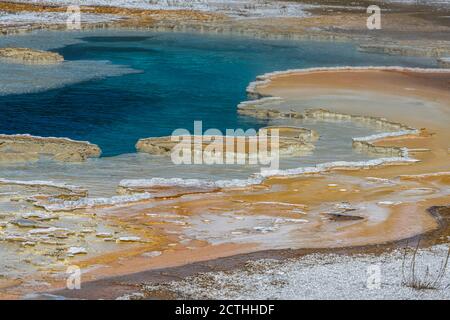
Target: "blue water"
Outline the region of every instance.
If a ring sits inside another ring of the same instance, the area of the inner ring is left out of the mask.
[[[165,33],[136,32],[115,34],[110,32],[91,32],[78,35],[79,41],[54,50],[60,53],[70,62],[85,61],[110,61],[113,65],[127,66],[139,72],[69,84],[61,87],[28,94],[12,94],[0,96],[0,133],[24,133],[43,136],[61,136],[90,141],[102,147],[104,157],[136,151],[134,145],[139,138],[168,135],[176,128],[192,129],[194,120],[202,120],[204,129],[215,128],[223,130],[227,128],[257,128],[265,125],[264,121],[237,116],[236,105],[246,99],[245,88],[256,76],[270,71],[320,66],[359,65],[393,65],[431,67],[432,63],[425,59],[387,56],[358,52],[353,45],[346,43],[316,42],[295,42],[272,40],[258,40],[236,37]],[[47,67],[45,76],[51,75],[51,67]],[[26,66],[38,71],[37,66]],[[14,79],[13,73],[6,76]]]

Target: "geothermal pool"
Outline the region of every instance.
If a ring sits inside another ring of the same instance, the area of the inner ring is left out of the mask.
[[[194,121],[203,120],[203,129],[216,128],[221,130],[258,128],[277,123],[237,115],[236,108],[238,103],[247,99],[245,88],[258,75],[277,70],[323,66],[391,65],[421,67],[434,67],[434,61],[423,58],[397,57],[359,52],[354,44],[346,43],[261,40],[221,35],[190,34],[103,30],[99,31],[71,32],[47,31],[18,36],[0,37],[0,46],[17,46],[56,51],[64,56],[66,62],[53,66],[36,66],[0,63],[0,132],[8,134],[28,133],[33,135],[64,137],[91,142],[100,145],[104,157],[79,164],[68,164],[42,160],[35,163],[0,166],[0,176],[11,179],[64,181],[88,187],[91,195],[114,195],[117,184],[123,179],[163,177],[214,179],[246,178],[260,169],[254,166],[174,166],[167,158],[135,153],[135,144],[139,138],[169,135],[177,128],[185,128],[192,131]],[[321,135],[315,150],[311,155],[281,160],[281,168],[292,168],[339,160],[354,161],[371,159],[369,155],[355,152],[351,145],[351,138],[376,133],[376,129],[352,123],[333,123],[297,121],[290,124],[316,130]]]
[[[221,130],[228,128],[257,128],[267,124],[263,121],[240,117],[236,114],[236,105],[246,99],[245,87],[259,75],[270,71],[321,66],[360,65],[390,65],[424,67],[433,66],[430,60],[369,54],[356,51],[356,47],[349,43],[313,42],[292,42],[276,40],[258,40],[238,37],[164,33],[108,31],[77,32],[42,32],[29,35],[0,38],[0,46],[21,46],[54,50],[63,55],[67,61],[60,66],[23,66],[0,63],[0,70],[0,132],[9,134],[22,133],[44,136],[63,136],[78,140],[85,140],[97,144],[102,148],[104,157],[133,152],[135,143],[139,138],[168,135],[176,128],[192,129],[194,120],[202,120],[204,128],[217,128]]]

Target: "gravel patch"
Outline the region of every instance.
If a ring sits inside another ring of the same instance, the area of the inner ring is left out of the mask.
[[[443,279],[435,289],[424,289],[420,290],[408,287],[405,283],[411,276],[410,263],[413,255],[410,250],[405,258],[405,250],[397,250],[392,252],[379,255],[354,255],[314,254],[297,259],[284,261],[264,260],[253,262],[248,262],[244,268],[227,272],[220,272],[204,273],[178,281],[168,283],[144,286],[144,292],[150,296],[157,291],[166,291],[178,298],[203,299],[322,299],[450,299],[450,272],[448,267],[444,274]],[[449,249],[447,245],[439,245],[429,249],[419,250],[416,259],[416,273],[422,280],[428,267],[431,279],[435,277],[444,263]]]

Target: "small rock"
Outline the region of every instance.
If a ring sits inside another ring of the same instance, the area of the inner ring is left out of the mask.
[[[96,237],[101,238],[111,238],[114,236],[110,233],[106,232],[100,232],[102,233],[98,233],[97,232]]]
[[[389,206],[393,206],[401,204],[403,202],[397,201],[381,201],[377,203],[378,205]]]
[[[29,241],[30,240],[26,237],[19,235],[7,235],[0,240],[3,240],[9,242],[19,242],[21,243]]]
[[[25,241],[27,242],[23,242],[21,245],[25,247],[34,246],[36,245],[36,242],[30,241]]]
[[[63,228],[51,227],[47,227],[49,228],[40,228],[32,230],[31,229],[28,233],[31,235],[46,235],[51,234],[57,232],[68,232],[68,230]]]
[[[156,257],[161,255],[163,253],[159,251],[150,251],[152,252],[147,252],[142,254],[142,256],[147,257]]]
[[[275,228],[271,227],[255,226],[257,227],[253,227],[254,230],[262,233],[266,233],[271,232],[275,230]]]
[[[84,229],[83,228],[80,232],[84,234],[94,233],[95,231],[95,230],[88,228]]]
[[[64,61],[64,58],[60,54],[52,52],[39,50],[28,48],[14,48],[0,48],[0,58],[9,60],[20,63],[43,64],[55,64]]]
[[[10,221],[10,223],[19,227],[24,228],[42,228],[43,226],[43,225],[33,220],[23,219],[15,219],[17,220]]]
[[[274,222],[275,224],[292,223],[308,223],[309,221],[305,219],[301,219],[283,218],[276,218]]]
[[[59,239],[67,239],[71,233],[64,230],[58,230],[50,234],[51,237]]]
[[[41,221],[45,221],[57,219],[60,218],[56,215],[50,215],[45,213],[37,212],[31,212],[29,213],[25,213],[20,216],[25,219],[35,219]]]
[[[10,216],[10,214],[9,213],[1,212],[0,213],[0,218],[6,218]]]
[[[154,217],[158,217],[159,215],[155,213],[147,213],[146,216]]]
[[[49,240],[45,239],[45,240],[40,241],[41,244],[50,245],[58,246],[62,244],[61,242],[54,240]]]
[[[354,215],[350,215],[341,213],[336,213],[330,212],[325,214],[329,215],[330,219],[336,221],[347,221],[360,220],[365,219],[362,217]]]
[[[72,256],[80,254],[87,254],[87,250],[85,248],[81,247],[70,247],[68,250],[68,254]]]
[[[342,203],[335,204],[334,208],[335,207],[337,209],[344,210],[345,212],[350,211],[355,211],[356,209],[352,207],[350,203],[346,202],[342,202]]]
[[[140,237],[132,236],[125,236],[123,237],[119,237],[117,240],[117,242],[140,242],[141,240],[141,238]]]

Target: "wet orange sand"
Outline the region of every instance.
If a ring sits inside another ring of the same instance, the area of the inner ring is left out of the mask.
[[[432,134],[426,138],[388,139],[378,142],[378,145],[387,145],[404,146],[410,148],[425,148],[431,151],[413,155],[422,162],[413,166],[376,169],[377,174],[389,176],[401,174],[413,174],[444,171],[449,171],[450,167],[450,107],[450,70],[446,73],[368,70],[364,71],[336,71],[305,72],[289,76],[274,77],[269,86],[260,89],[261,94],[277,96],[295,102],[310,96],[315,97],[319,95],[334,95],[335,101],[322,108],[342,113],[386,118],[390,121],[399,122],[418,129],[425,128]],[[372,108],[351,99],[363,95],[371,94],[378,98]],[[423,104],[396,104],[404,97],[413,98],[423,102]],[[339,95],[344,96],[339,102]],[[349,99],[346,95],[353,95]]]

